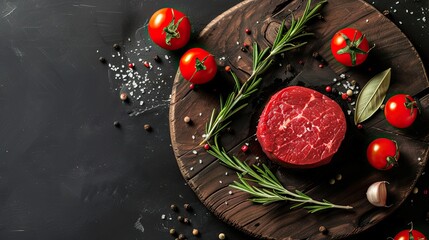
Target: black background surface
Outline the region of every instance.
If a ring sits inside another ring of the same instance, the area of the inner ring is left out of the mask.
[[[168,98],[179,58],[183,51],[169,52],[162,50],[148,40],[146,25],[152,13],[161,7],[174,7],[189,15],[195,36],[215,17],[236,4],[240,0],[171,0],[167,1],[147,0],[90,0],[86,1],[58,0],[6,0],[0,2],[0,239],[169,239],[168,229],[173,227],[191,238],[192,228],[198,228],[202,234],[200,239],[216,239],[219,232],[225,232],[229,239],[252,239],[221,222],[202,205],[182,178],[171,149],[168,118]],[[429,65],[429,10],[429,0],[370,1],[380,11],[391,10],[390,18],[410,39],[421,56],[427,69]],[[429,178],[424,174],[417,184],[419,192],[410,196],[397,212],[370,230],[350,239],[385,239],[394,235],[412,221],[415,227],[429,236],[429,195],[424,193],[429,187]],[[135,70],[143,74],[148,71],[148,78],[159,81],[142,84],[151,87],[158,82],[161,87],[150,94],[142,94],[143,106],[138,103],[124,104],[119,100],[119,82],[114,76],[110,67],[99,62],[100,55],[119,66],[121,62],[112,46],[115,42],[121,44],[124,56],[137,64],[139,58],[153,62],[152,57],[157,54],[164,60],[161,64],[154,64],[154,69],[147,71],[140,63]],[[176,219],[179,214],[191,218],[192,226],[179,224]],[[150,49],[131,53],[138,43]],[[187,212],[182,207],[185,202],[193,206],[193,212]],[[179,205],[179,213],[169,210],[172,203]],[[144,131],[144,124],[151,124],[153,132]],[[113,121],[120,121],[120,129],[113,126]],[[130,112],[141,112],[136,116],[130,116]]]

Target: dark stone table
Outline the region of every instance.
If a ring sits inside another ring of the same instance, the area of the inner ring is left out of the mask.
[[[168,102],[177,63],[183,51],[167,52],[154,45],[148,38],[146,25],[152,13],[161,7],[174,7],[188,14],[193,26],[194,37],[215,17],[241,1],[235,0],[209,0],[203,1],[167,0],[163,1],[145,0],[103,0],[73,1],[35,0],[29,1],[12,0],[0,2],[0,174],[0,240],[20,239],[168,239],[171,227],[193,239],[191,232],[194,227],[201,232],[200,239],[217,239],[219,233],[224,232],[229,239],[250,239],[246,235],[223,223],[205,209],[185,182],[178,169],[170,144],[168,117]],[[379,11],[390,10],[389,17],[410,39],[420,54],[427,70],[429,66],[429,11],[428,0],[383,0],[372,3]],[[399,230],[408,228],[407,224],[412,221],[415,227],[429,236],[429,193],[429,178],[424,174],[417,184],[418,192],[411,195],[396,213],[367,232],[351,239],[385,239],[396,234]],[[130,103],[122,103],[118,97],[124,85],[136,100]],[[162,63],[154,65],[150,72],[139,61],[153,62],[154,55],[160,56]],[[129,61],[136,63],[138,75],[127,76],[127,65]],[[180,224],[177,220],[178,215],[190,218],[191,225]],[[178,213],[170,209],[171,203],[179,207]],[[118,53],[112,46],[116,43],[122,47]],[[99,63],[100,55],[107,60],[108,64]],[[190,211],[184,209],[185,202],[193,206]],[[145,124],[151,125],[151,131],[145,130]]]

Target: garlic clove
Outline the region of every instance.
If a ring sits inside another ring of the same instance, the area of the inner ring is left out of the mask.
[[[366,193],[367,198],[370,203],[375,206],[380,207],[387,207],[386,205],[387,195],[387,191],[386,184],[390,184],[386,181],[378,181],[380,182],[376,182],[369,186],[369,187]]]

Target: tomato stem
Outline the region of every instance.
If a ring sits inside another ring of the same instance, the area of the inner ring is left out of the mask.
[[[414,111],[415,108],[417,108],[419,112],[420,110],[417,105],[417,102],[414,100],[410,100],[411,96],[407,95],[406,94],[405,99],[406,99],[404,104],[407,109],[410,109],[410,115],[412,115]]]
[[[206,70],[206,65],[205,67],[204,63],[210,55],[210,54],[208,55],[201,60],[198,59],[198,57],[196,57],[195,70],[190,79],[190,80],[193,79],[193,78],[197,72],[204,70]]]
[[[178,28],[180,24],[185,17],[180,18],[175,24],[175,22],[174,9],[171,9],[172,13],[172,19],[168,26],[163,29],[166,34],[166,39],[165,41],[167,45],[171,45],[171,40],[174,38],[180,38],[180,33],[178,32]]]
[[[341,33],[340,33],[346,42],[346,46],[343,48],[337,51],[337,54],[349,54],[351,58],[352,66],[356,65],[357,54],[368,54],[369,51],[363,51],[365,50],[359,48],[360,43],[361,44],[365,37],[363,33],[356,41],[357,31],[355,31],[353,39],[351,41],[345,34]]]

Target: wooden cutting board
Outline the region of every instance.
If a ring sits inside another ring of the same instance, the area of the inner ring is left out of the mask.
[[[198,197],[216,216],[235,227],[253,236],[268,239],[339,239],[356,234],[378,223],[400,206],[412,190],[428,159],[429,141],[429,82],[420,58],[412,45],[403,33],[387,18],[366,2],[354,0],[331,0],[322,8],[323,19],[312,22],[308,30],[315,33],[315,37],[310,37],[306,46],[280,57],[268,73],[263,76],[264,82],[257,96],[249,101],[250,105],[235,117],[229,131],[222,134],[222,145],[232,154],[250,163],[267,163],[286,187],[291,190],[297,189],[319,200],[324,199],[338,204],[354,206],[352,210],[329,210],[312,214],[302,209],[290,209],[290,203],[276,203],[264,206],[248,201],[249,195],[231,188],[229,184],[237,179],[236,173],[222,165],[199,145],[207,122],[213,109],[219,109],[219,95],[228,93],[232,88],[233,80],[223,67],[229,64],[241,80],[247,78],[251,68],[251,50],[244,52],[240,50],[244,42],[250,44],[255,41],[263,48],[270,44],[282,19],[290,19],[291,15],[300,16],[306,1],[291,1],[277,0],[265,1],[249,0],[241,3],[214,19],[200,34],[197,44],[215,54],[219,69],[216,79],[208,84],[190,91],[188,82],[181,78],[179,71],[175,77],[170,108],[170,124],[172,144],[181,173]],[[424,110],[411,128],[403,130],[393,128],[385,121],[382,110],[365,123],[363,129],[357,129],[346,109],[350,104],[342,105],[349,122],[346,137],[330,165],[313,169],[301,170],[284,169],[268,162],[255,138],[257,121],[267,99],[276,91],[285,86],[298,84],[323,90],[326,85],[341,88],[332,81],[344,73],[349,81],[354,80],[362,87],[373,75],[392,67],[392,82],[387,96],[402,92],[419,98]],[[347,68],[337,63],[330,52],[330,40],[336,31],[345,27],[356,27],[366,34],[371,44],[376,44],[365,64],[355,68]],[[377,137],[387,137],[398,141],[401,155],[399,166],[389,171],[379,171],[372,168],[367,162],[365,155],[367,144]],[[390,181],[388,199],[393,205],[389,208],[377,208],[368,203],[365,193],[369,185],[377,181]],[[327,62],[323,68],[319,68],[319,62],[310,55],[317,51]],[[295,77],[290,80],[290,74],[285,74],[287,63],[293,67]],[[239,151],[242,144],[248,144],[250,151],[246,153]],[[192,119],[192,124],[187,124],[183,120],[186,115]],[[323,233],[318,230],[323,225],[328,231]],[[246,28],[251,29],[251,34],[244,33]]]

